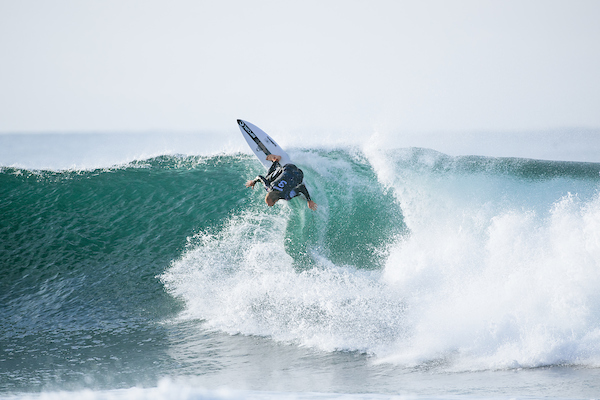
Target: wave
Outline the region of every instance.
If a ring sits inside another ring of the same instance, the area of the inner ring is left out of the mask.
[[[104,358],[103,349],[116,348],[129,356],[128,368],[153,368],[134,351],[153,329],[152,345],[160,355],[170,346],[157,322],[176,318],[202,320],[206,330],[267,337],[275,341],[327,351],[355,351],[371,355],[376,361],[411,366],[435,365],[445,369],[475,370],[564,364],[600,367],[600,296],[597,289],[600,283],[600,164],[478,157],[452,157],[426,149],[415,148],[391,151],[343,149],[295,149],[289,154],[304,170],[310,191],[320,210],[312,213],[299,198],[269,209],[262,203],[262,191],[244,188],[245,181],[263,170],[252,157],[239,153],[197,157],[163,156],[100,170],[38,171],[4,167],[0,171],[0,263],[1,341],[6,344],[3,357],[19,370],[39,370],[42,361],[20,361],[19,351],[37,351],[60,360]],[[46,345],[54,341],[79,347],[78,352]]]
[[[233,216],[218,234],[199,233],[195,244],[161,276],[169,292],[186,302],[185,318],[202,318],[208,327],[226,332],[268,336],[276,340],[331,351],[359,351],[374,355],[379,361],[413,365],[431,364],[460,369],[512,368],[560,364],[599,365],[599,334],[600,298],[595,289],[600,281],[598,228],[600,211],[598,164],[473,157],[450,157],[424,148],[362,154],[303,151],[293,155],[301,165],[308,167],[309,184],[316,188],[316,200],[323,205],[316,216],[293,204],[271,213],[259,208]],[[362,250],[351,242],[353,237],[364,239],[362,257],[338,257],[345,252],[350,255]],[[358,203],[350,214],[336,215],[341,210]],[[382,221],[371,218],[385,212]],[[385,232],[380,240],[374,232]]]

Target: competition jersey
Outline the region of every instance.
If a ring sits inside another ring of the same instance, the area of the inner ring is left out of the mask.
[[[301,194],[305,196],[307,200],[310,200],[310,196],[306,187],[303,183],[303,171],[293,164],[287,164],[282,167],[278,161],[274,161],[269,170],[266,177],[259,175],[258,177],[264,185],[267,191],[276,191],[280,193],[280,198],[287,200],[289,200]]]

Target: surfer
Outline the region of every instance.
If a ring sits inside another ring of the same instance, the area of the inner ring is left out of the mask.
[[[266,194],[265,199],[266,204],[270,207],[274,205],[279,199],[289,200],[301,194],[306,198],[308,207],[313,211],[317,209],[317,204],[311,199],[308,191],[303,183],[303,171],[293,164],[280,165],[281,156],[270,154],[265,159],[272,162],[266,177],[260,175],[255,179],[246,182],[246,187],[254,188],[254,186],[258,181],[262,181],[268,193]]]

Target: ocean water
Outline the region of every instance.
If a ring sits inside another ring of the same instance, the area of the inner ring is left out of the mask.
[[[204,153],[134,150],[121,153],[124,162],[115,162],[114,154],[95,145],[82,153],[70,150],[79,139],[75,136],[53,135],[26,139],[52,147],[27,158],[28,141],[5,136],[0,182],[0,398],[15,399],[469,399],[542,398],[565,399],[600,399],[600,163],[473,155],[459,156],[419,147],[337,146],[291,147],[289,154],[302,169],[319,211],[311,212],[300,198],[268,209],[263,202],[264,191],[244,188],[244,182],[264,170],[257,160],[235,148]]]

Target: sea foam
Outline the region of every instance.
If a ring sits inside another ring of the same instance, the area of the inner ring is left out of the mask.
[[[388,207],[400,207],[406,225],[377,250],[384,257],[383,268],[335,262],[327,248],[327,237],[315,240],[306,249],[309,264],[301,265],[286,248],[299,213],[307,218],[305,212],[284,204],[274,210],[259,208],[231,217],[218,233],[201,233],[181,258],[161,277],[169,292],[187,302],[184,318],[204,319],[207,327],[233,334],[258,335],[327,351],[357,351],[373,355],[378,362],[389,362],[407,366],[435,366],[450,370],[502,369],[562,364],[600,366],[599,337],[600,297],[597,288],[600,283],[600,202],[597,179],[516,174],[500,160],[494,168],[486,165],[457,168],[457,160],[428,150],[410,149],[397,152],[365,151],[366,158],[354,156],[328,164],[323,153],[304,152],[295,156],[310,167],[321,168],[319,176],[339,176],[342,165],[360,164],[364,168],[373,168],[382,187],[380,197],[389,190],[395,198]],[[316,227],[329,221],[336,196],[349,196],[330,191],[322,209],[314,215]],[[366,177],[351,176],[344,188],[349,192]],[[365,233],[377,226],[364,226]]]

